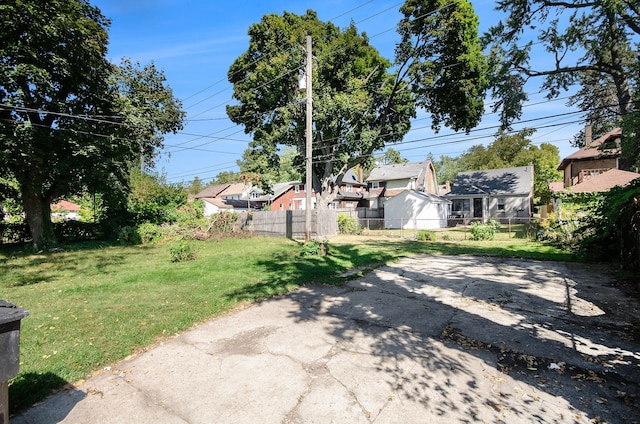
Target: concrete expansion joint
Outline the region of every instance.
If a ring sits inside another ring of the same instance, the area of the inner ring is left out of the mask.
[[[132,371],[126,370],[112,370],[113,375],[114,373],[113,379],[123,383],[135,389],[136,396],[141,396],[146,405],[154,406],[164,411],[168,414],[177,418],[187,424],[191,422],[186,418],[180,415],[174,410],[163,400],[138,387],[135,383],[135,378],[127,378],[127,375]]]

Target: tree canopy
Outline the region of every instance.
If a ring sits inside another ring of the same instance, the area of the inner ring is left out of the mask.
[[[85,191],[104,194],[107,202],[125,203],[130,164],[144,155],[150,156],[161,141],[157,134],[180,129],[183,116],[178,103],[164,84],[164,75],[152,66],[141,69],[127,61],[117,68],[106,59],[109,22],[99,10],[83,0],[56,0],[44,2],[34,1],[3,3],[0,15],[0,168],[4,174],[15,178],[35,247],[40,248],[55,242],[50,215],[50,203],[56,199]]]
[[[485,43],[490,46],[490,83],[493,96],[498,100],[494,105],[494,111],[500,111],[503,126],[507,129],[513,120],[520,117],[522,104],[527,98],[524,85],[532,78],[542,78],[541,87],[552,98],[574,86],[580,90],[571,97],[570,104],[577,106],[585,113],[585,118],[594,125],[594,134],[603,134],[621,117],[625,117],[635,110],[633,97],[639,83],[638,44],[640,33],[640,9],[635,1],[623,0],[578,0],[571,2],[543,0],[503,0],[498,3],[498,8],[507,14],[506,19],[493,26],[485,36]],[[533,52],[549,59],[548,61],[533,60]]]
[[[232,122],[244,125],[245,132],[254,136],[244,160],[259,165],[251,171],[264,173],[279,166],[278,145],[296,146],[298,152],[293,164],[301,170],[305,153],[305,120],[304,93],[297,90],[299,73],[305,61],[304,40],[308,33],[313,39],[313,182],[319,207],[325,207],[335,198],[336,192],[333,182],[354,166],[371,164],[373,152],[381,150],[386,144],[400,141],[409,129],[417,106],[423,107],[432,113],[433,127],[437,130],[442,125],[468,130],[477,124],[481,115],[484,84],[484,66],[477,34],[477,20],[469,3],[462,1],[447,5],[442,1],[418,1],[408,0],[402,10],[404,17],[399,26],[402,39],[396,48],[397,59],[394,65],[369,44],[367,36],[358,32],[354,24],[342,30],[330,23],[321,22],[312,10],[301,16],[286,12],[282,15],[267,15],[249,29],[249,49],[234,61],[227,75],[234,88],[234,97],[239,103],[226,108]]]

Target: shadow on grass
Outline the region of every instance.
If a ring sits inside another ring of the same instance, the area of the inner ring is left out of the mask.
[[[13,415],[27,408],[49,396],[55,391],[65,386],[68,382],[64,379],[55,374],[50,372],[42,373],[32,373],[21,374],[12,381],[9,386],[9,401],[10,415]],[[67,403],[67,407],[50,411],[51,423],[58,422],[64,419],[68,414],[76,403],[81,400],[83,396],[82,392],[78,391],[78,395],[73,397],[74,401]]]
[[[356,243],[344,243],[328,244],[326,256],[307,256],[284,254],[276,255],[268,260],[257,261],[257,265],[265,270],[265,275],[271,276],[263,281],[231,292],[226,296],[230,299],[238,301],[250,301],[263,299],[282,294],[308,284],[319,284],[340,285],[351,279],[377,268],[415,254],[472,255],[539,259],[561,261],[576,260],[576,256],[548,246],[533,243],[528,249],[526,244],[502,242],[498,245],[484,242],[430,242],[390,240],[368,240],[364,239]]]
[[[89,241],[62,245],[51,251],[36,253],[30,251],[29,247],[21,246],[20,248],[4,246],[0,251],[0,271],[5,267],[10,268],[12,272],[4,271],[4,276],[10,275],[10,279],[5,277],[5,284],[12,287],[19,287],[53,281],[60,273],[73,272],[83,272],[88,268],[99,273],[106,273],[112,266],[124,263],[127,258],[123,253],[105,252],[108,248],[121,245],[114,243],[107,242]],[[140,245],[136,247],[143,250],[151,249],[151,246]]]

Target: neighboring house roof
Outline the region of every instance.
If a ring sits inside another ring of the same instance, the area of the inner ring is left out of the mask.
[[[80,206],[74,203],[65,200],[61,200],[56,203],[51,205],[51,209],[55,211],[61,211],[76,212],[80,210]]]
[[[374,168],[366,181],[387,181],[408,179],[412,178],[416,178],[420,175],[427,165],[428,161],[423,162],[410,162],[399,164],[385,165]]]
[[[342,184],[349,184],[357,186],[366,186],[366,183],[362,182],[358,180],[358,177],[355,172],[351,169],[350,169],[345,172],[345,173],[342,178]],[[337,178],[333,177],[332,179],[333,183],[337,183]]]
[[[617,169],[611,169],[601,174],[590,178],[580,183],[568,188],[566,191],[580,193],[589,192],[604,192],[609,190],[616,186],[625,186],[635,179],[640,178],[640,174],[633,172],[625,171]]]
[[[548,184],[549,190],[553,192],[557,192],[563,190],[564,188],[564,182],[549,182]]]
[[[478,171],[463,172],[459,173],[451,190],[446,196],[465,195],[527,195],[532,192],[533,184],[533,166],[518,167]]]
[[[247,185],[243,183],[231,183],[222,191],[217,195],[220,196],[224,196],[243,195],[250,187]]]
[[[614,157],[619,156],[620,152],[619,147],[604,149],[599,148],[604,144],[614,141],[622,136],[622,132],[621,128],[615,128],[615,129],[605,134],[588,145],[582,148],[563,159],[557,169],[560,170],[564,170],[572,161],[587,160],[608,157]]]
[[[232,184],[221,184],[207,187],[193,197],[197,198],[214,198],[219,196],[222,192],[228,188]]]
[[[359,200],[363,198],[363,193],[355,192],[350,192],[342,190],[338,190],[336,198],[336,200]]]
[[[276,199],[281,196],[294,186],[303,184],[299,181],[289,181],[291,182],[277,183],[272,186],[273,192],[272,194],[264,194],[258,198],[253,200],[264,202],[272,201]]]

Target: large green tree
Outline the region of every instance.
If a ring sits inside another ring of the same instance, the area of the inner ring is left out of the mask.
[[[611,118],[611,111],[615,117],[624,117],[634,111],[635,107],[632,99],[638,84],[638,42],[640,38],[640,8],[637,1],[623,0],[579,0],[573,1],[535,0],[500,0],[497,7],[508,15],[506,19],[491,28],[484,38],[490,47],[491,81],[492,93],[497,100],[493,109],[500,112],[503,125],[507,128],[513,120],[520,117],[522,102],[528,98],[524,86],[532,77],[541,79],[541,88],[548,91],[548,97],[552,98],[572,87],[578,87],[581,91],[571,99],[571,103],[581,108],[587,119],[594,121],[597,133],[606,130],[605,120]]]
[[[482,108],[483,74],[483,61],[477,38],[477,21],[468,2],[460,1],[445,7],[445,1],[407,1],[402,11],[404,17],[399,27],[402,38],[397,47],[397,60],[394,66],[371,46],[366,35],[358,33],[354,24],[343,30],[331,24],[319,21],[314,11],[301,16],[286,12],[282,15],[267,15],[249,29],[249,49],[233,62],[228,74],[238,105],[228,106],[227,113],[234,122],[245,126],[245,131],[253,136],[250,148],[254,163],[263,162],[260,172],[279,167],[278,145],[296,146],[298,154],[293,163],[301,170],[304,163],[305,120],[304,93],[297,91],[298,73],[305,61],[304,42],[307,33],[313,38],[313,182],[319,207],[325,207],[336,197],[334,178],[340,179],[347,170],[372,161],[372,153],[381,150],[386,144],[400,141],[409,129],[417,105],[432,113],[433,126],[437,129],[443,124],[456,129],[469,129],[478,123]]]
[[[109,22],[98,9],[83,0],[33,1],[3,1],[0,5],[0,170],[17,181],[21,199],[35,247],[42,248],[55,242],[50,215],[50,203],[58,198],[84,192],[104,194],[103,199],[108,202],[125,203],[130,164],[140,160],[141,155],[151,156],[161,139],[151,136],[151,127],[160,132],[181,128],[182,115],[173,113],[165,122],[150,119],[155,106],[164,110],[173,97],[167,96],[161,104],[147,92],[165,91],[163,75],[153,68],[140,68],[125,61],[121,67],[116,67],[106,59]]]
[[[470,1],[462,0],[456,1],[442,0],[406,0],[399,11],[404,15],[398,25],[398,30],[401,40],[396,46],[395,63],[398,68],[398,84],[408,83],[415,97],[417,105],[431,114],[432,128],[437,131],[444,125],[456,131],[463,130],[468,131],[478,125],[484,112],[484,98],[488,82],[486,78],[487,66],[478,34],[478,18]]]

